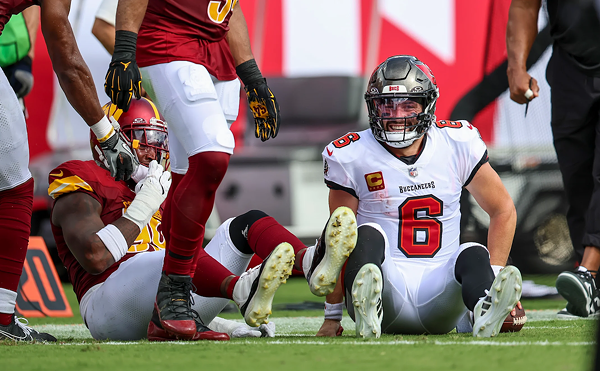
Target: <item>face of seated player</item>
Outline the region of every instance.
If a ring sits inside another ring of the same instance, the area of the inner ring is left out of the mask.
[[[147,167],[152,160],[157,160],[157,151],[155,148],[148,146],[140,144],[135,150],[139,161],[141,165],[143,165]]]
[[[423,105],[412,98],[379,98],[377,104],[378,116],[381,117],[384,124],[384,130],[391,132],[403,132],[405,128],[418,124],[417,115],[423,112]],[[412,128],[408,128],[408,130],[413,130]]]

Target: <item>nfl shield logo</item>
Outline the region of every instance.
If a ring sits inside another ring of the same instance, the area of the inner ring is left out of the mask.
[[[416,167],[412,168],[409,168],[409,175],[412,177],[416,177],[418,175],[418,171]]]

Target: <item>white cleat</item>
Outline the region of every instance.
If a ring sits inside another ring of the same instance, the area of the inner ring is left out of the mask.
[[[268,318],[271,313],[272,303],[275,293],[280,286],[285,283],[292,271],[294,263],[295,256],[293,248],[289,243],[285,242],[278,245],[268,257],[264,260],[262,264],[251,269],[241,275],[233,290],[233,299],[239,307],[245,321],[249,326],[256,327],[268,323]]]
[[[356,337],[363,338],[379,338],[381,335],[381,324],[383,316],[382,302],[381,299],[383,283],[382,274],[379,268],[375,264],[367,263],[359,271],[356,276],[352,286],[352,304],[354,307],[355,319]]]
[[[306,260],[311,257],[307,254],[303,263],[304,269],[307,273],[307,278],[311,292],[317,296],[324,296],[332,293],[335,287],[342,268],[348,258],[355,247],[357,240],[357,225],[355,216],[352,210],[346,207],[339,207],[332,213],[322,234],[314,249],[314,254],[311,260]]]
[[[474,309],[473,337],[492,337],[497,336],[507,315],[510,313],[520,299],[522,287],[522,280],[520,272],[515,266],[507,266],[499,272],[486,296],[478,301]]]

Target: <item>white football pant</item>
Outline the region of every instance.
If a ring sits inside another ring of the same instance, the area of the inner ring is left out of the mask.
[[[201,152],[216,151],[232,154],[235,145],[233,135],[229,128],[236,119],[239,111],[240,85],[239,80],[221,81],[210,75],[204,66],[185,61],[175,61],[169,63],[159,64],[142,68],[143,86],[167,122],[169,133],[169,139],[171,170],[178,174],[186,174],[188,167],[188,158]]]
[[[0,191],[11,189],[28,181],[31,177],[28,167],[29,163],[29,152],[27,130],[24,114],[17,98],[4,73],[0,73],[0,160]]]
[[[146,338],[148,325],[150,321],[162,270],[165,250],[140,253],[121,264],[117,270],[104,282],[91,288],[83,297],[80,304],[80,312],[94,339],[135,340]],[[229,226],[233,217],[224,222],[218,229],[214,237],[205,248],[206,252],[237,276],[243,273],[247,268],[253,254],[242,254],[233,244],[229,235]],[[192,308],[198,312],[204,324],[208,325],[221,311],[228,303],[230,299],[218,298],[208,298],[193,294],[193,303]]]

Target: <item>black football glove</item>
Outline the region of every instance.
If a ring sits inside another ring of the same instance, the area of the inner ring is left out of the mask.
[[[254,118],[255,124],[255,136],[264,142],[270,138],[275,138],[278,133],[281,119],[279,106],[276,99],[259,70],[254,59],[252,59],[239,65],[236,69],[238,75],[244,84],[249,106]]]
[[[125,180],[129,180],[132,174],[137,168],[139,165],[137,158],[133,153],[129,145],[120,137],[118,128],[114,134],[105,141],[99,144],[102,150],[112,177],[114,177],[116,181]]]
[[[116,32],[115,47],[111,62],[106,76],[104,85],[106,93],[117,107],[127,112],[132,98],[141,99],[141,73],[136,62],[136,51],[137,33],[120,30]]]
[[[32,73],[32,59],[28,56],[26,56],[14,64],[2,68],[11,86],[15,92],[18,98],[23,98],[30,92],[33,86],[34,80]]]

